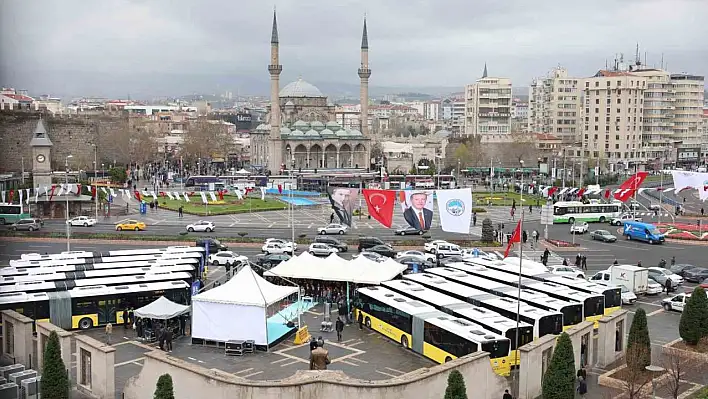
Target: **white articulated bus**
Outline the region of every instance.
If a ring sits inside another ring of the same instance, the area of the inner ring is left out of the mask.
[[[199,265],[199,260],[192,258],[181,258],[177,259],[155,259],[147,261],[121,262],[84,264],[54,265],[34,267],[8,267],[0,269],[0,277],[11,277],[31,275],[35,274],[78,272],[107,269],[133,268],[138,267],[156,267],[165,266],[188,265],[196,267]]]
[[[0,277],[0,287],[19,283],[42,282],[48,282],[68,280],[75,280],[96,278],[115,277],[137,275],[142,275],[161,272],[166,273],[184,272],[191,273],[196,277],[196,268],[194,265],[184,264],[185,265],[163,266],[155,266],[124,268],[116,268],[81,271],[56,272],[50,269],[40,268],[36,271],[46,271],[43,273],[37,273],[15,276],[4,276]]]
[[[37,281],[21,283],[17,283],[10,285],[0,286],[0,295],[11,293],[24,292],[29,294],[38,293],[70,290],[76,287],[103,286],[111,286],[131,284],[140,284],[150,282],[170,281],[179,280],[184,281],[190,284],[193,280],[193,273],[183,272],[154,272],[141,275],[137,275],[113,277],[90,278],[75,280],[47,281]]]
[[[99,263],[117,263],[147,261],[159,261],[188,260],[192,259],[199,262],[203,255],[198,252],[180,252],[176,253],[150,254],[115,256],[104,256],[88,258],[55,259],[33,260],[12,260],[8,263],[12,267],[20,267],[24,268],[57,266],[70,265],[87,265]]]

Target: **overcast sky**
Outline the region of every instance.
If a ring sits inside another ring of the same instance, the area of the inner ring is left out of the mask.
[[[479,77],[486,61],[491,75],[511,77],[515,86],[527,86],[533,77],[542,75],[558,64],[565,66],[576,76],[589,76],[622,51],[627,59],[633,59],[637,41],[651,64],[659,65],[662,53],[670,71],[708,74],[708,0],[384,0],[372,1],[324,0],[277,1],[283,84],[300,76],[314,84],[358,84],[357,73],[363,14],[367,14],[370,50],[371,86],[418,87],[461,87]],[[129,1],[39,0],[35,2],[9,0],[0,2],[0,85],[29,89],[33,93],[123,96],[131,94],[180,95],[191,92],[214,93],[226,90],[248,94],[268,94],[269,47],[273,2],[249,0],[179,0]]]

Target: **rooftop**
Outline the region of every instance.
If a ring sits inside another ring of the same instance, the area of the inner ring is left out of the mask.
[[[317,87],[307,82],[300,78],[296,81],[292,82],[287,85],[280,91],[279,96],[282,97],[302,97],[306,98],[315,97],[326,97]]]

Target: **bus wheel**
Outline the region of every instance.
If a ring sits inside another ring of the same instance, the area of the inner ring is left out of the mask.
[[[445,358],[445,363],[446,363],[453,360],[452,359],[452,358],[448,356]]]
[[[575,223],[575,219],[574,217],[570,217],[568,220],[568,221],[570,224],[574,224]]]
[[[407,349],[409,348],[409,344],[408,339],[405,335],[403,336],[402,336],[400,341],[403,347],[405,347]]]
[[[7,221],[3,218],[0,218],[0,225],[4,225],[6,222]]]
[[[89,318],[83,318],[79,321],[78,325],[80,330],[81,329],[84,330],[89,329],[93,327],[93,321]]]
[[[605,223],[606,219],[604,216],[602,216],[599,218],[599,222],[601,223]]]
[[[366,317],[365,320],[365,324],[367,328],[371,328],[371,321],[369,317]]]

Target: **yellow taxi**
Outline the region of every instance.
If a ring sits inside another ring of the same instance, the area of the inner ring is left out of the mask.
[[[117,231],[128,230],[133,230],[137,231],[141,230],[145,230],[146,226],[145,222],[141,222],[136,220],[128,220],[120,223],[116,224],[116,229]]]

